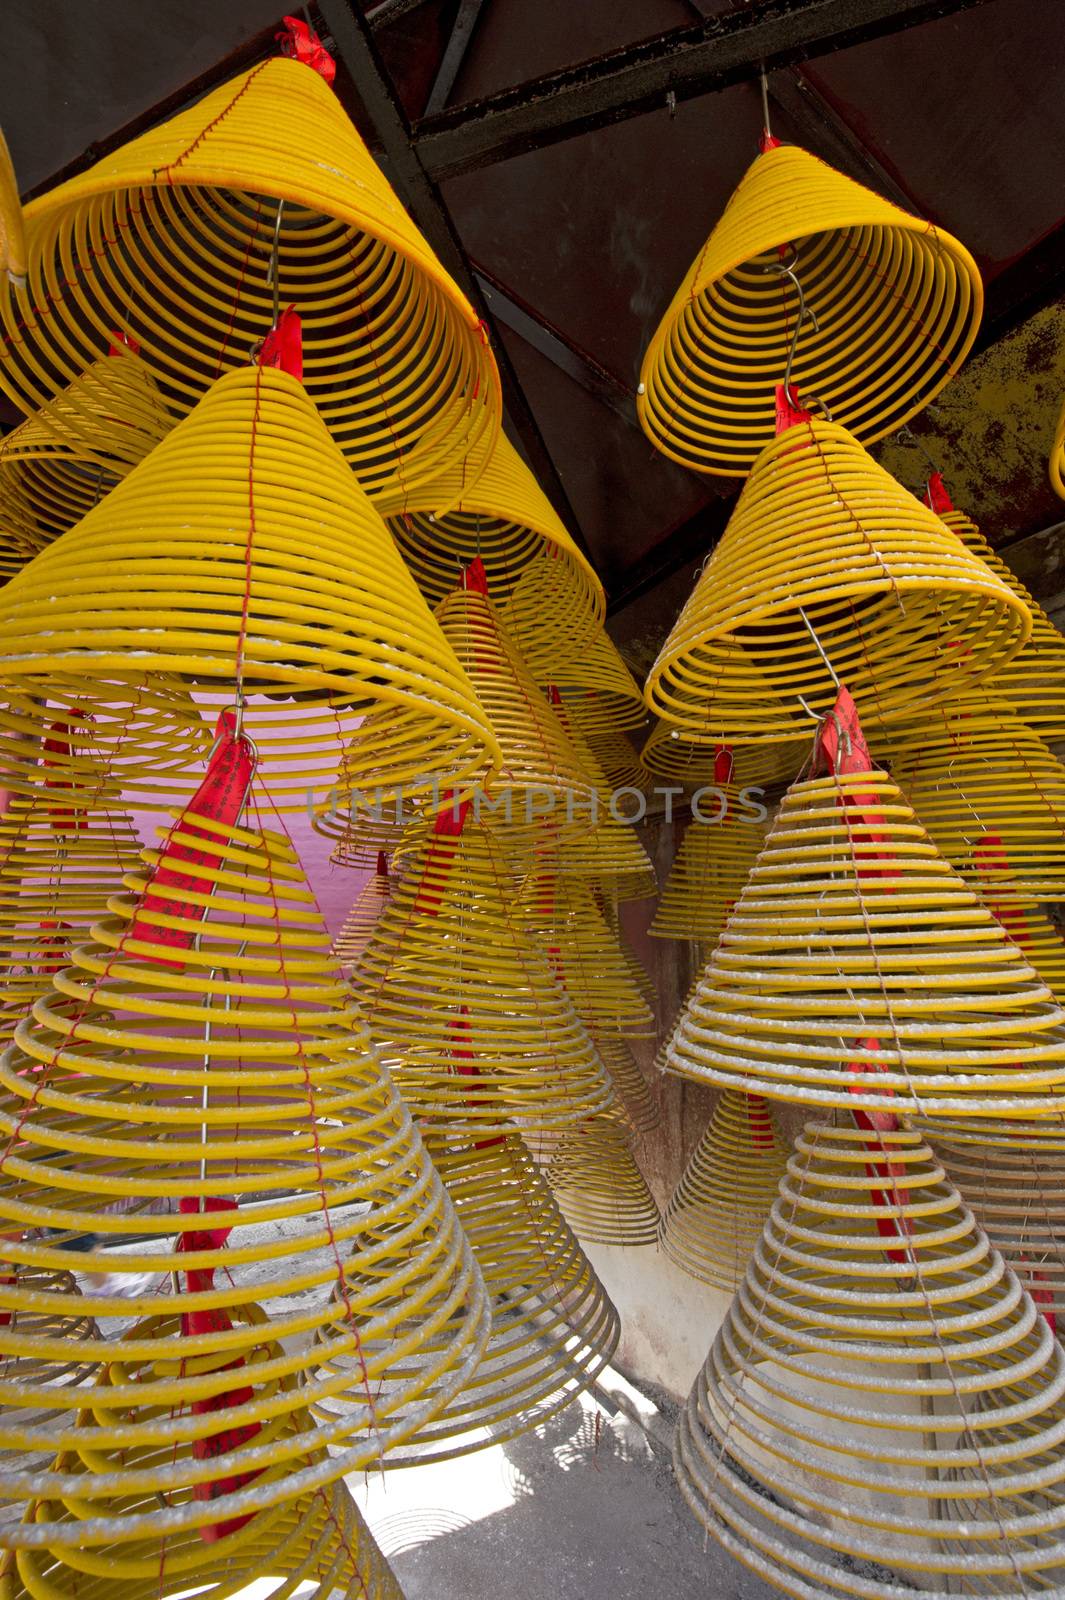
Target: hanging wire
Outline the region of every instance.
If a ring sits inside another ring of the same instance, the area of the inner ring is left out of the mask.
[[[767,140],[772,137],[769,108],[769,100],[767,76],[764,64],[761,64],[759,74],[764,136]]]

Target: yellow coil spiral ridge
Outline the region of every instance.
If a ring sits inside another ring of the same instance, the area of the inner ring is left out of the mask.
[[[463,460],[471,482],[489,457],[499,428],[501,401],[495,363],[476,314],[414,226],[336,98],[315,70],[281,58],[263,61],[33,202],[27,209],[28,286],[3,295],[0,382],[24,412],[35,411],[105,351],[113,329],[133,337],[167,402],[181,412],[191,408],[219,375],[242,364],[275,323],[278,306],[294,306],[303,323],[305,381],[335,438],[369,494],[408,490]]]
[[[4,1497],[13,1504],[39,1502],[29,1521],[4,1531],[12,1547],[60,1549],[75,1564],[86,1550],[122,1547],[140,1575],[160,1568],[160,1540],[270,1510],[373,1460],[414,1431],[469,1377],[483,1349],[489,1316],[483,1285],[445,1193],[325,949],[324,931],[292,848],[283,838],[185,812],[75,952],[0,1059],[0,1261],[0,1312],[69,1314],[70,1295],[23,1286],[21,1272],[72,1268],[63,1235],[78,1241],[79,1310],[102,1328],[78,1346],[94,1384],[67,1392],[48,1382],[49,1364],[70,1360],[70,1341],[31,1336],[17,1315],[0,1328],[0,1356],[36,1358],[37,1370],[8,1386],[0,1426]],[[332,1424],[311,1424],[309,1410],[342,1390],[352,1403]],[[58,1456],[46,1487],[24,1465],[27,1448]],[[43,1406],[62,1412],[54,1425],[35,1416]]]
[[[514,886],[503,856],[488,831],[467,819],[460,835],[426,830],[406,847],[401,878],[352,972],[352,991],[406,1101],[433,1137],[477,1130],[480,1136],[564,1128],[612,1104],[612,1090],[604,1067],[569,998],[555,980],[551,962],[514,907]]]
[[[658,938],[689,939],[715,945],[766,837],[766,828],[756,811],[743,803],[733,785],[724,789],[726,812],[717,822],[689,821],[662,892],[649,933]]]
[[[474,479],[465,463],[457,460],[447,472],[420,487],[397,486],[394,509],[390,497],[378,503],[399,548],[424,595],[435,605],[454,588],[457,573],[478,558],[484,565],[490,592],[502,608],[513,598],[515,609],[506,624],[527,656],[532,648],[573,650],[600,631],[606,603],[601,583],[533,476],[502,431],[483,471]]]
[[[883,437],[922,409],[959,369],[977,333],[984,299],[979,271],[967,250],[947,233],[906,213],[796,146],[776,145],[756,157],[675,295],[644,356],[637,406],[642,427],[660,451],[697,472],[742,476],[774,431],[774,386],[790,378],[794,393],[815,398],[864,443]]]
[[[548,651],[527,638],[520,619],[507,620],[538,682],[559,691],[568,715],[578,722],[585,734],[592,728],[621,729],[643,726],[647,716],[641,689],[608,633],[602,628],[592,642],[583,647],[560,634]]]
[[[856,771],[794,783],[667,1049],[667,1068],[697,1080],[801,1103],[847,1108],[859,1092],[870,1109],[965,1117],[1054,1116],[1062,1110],[1065,1079],[1065,1013],[992,913],[943,859],[894,783],[880,771]]]
[[[18,539],[35,552],[79,521],[163,438],[176,421],[165,405],[144,362],[120,344],[113,353],[92,363],[75,381],[5,437],[0,446],[0,536],[5,541]]]
[[[238,682],[248,693],[298,700],[296,714],[262,718],[253,703],[244,724],[259,746],[263,775],[274,795],[302,808],[309,788],[328,788],[335,775],[337,733],[372,707],[382,708],[374,762],[361,768],[348,751],[341,780],[355,787],[429,784],[434,771],[451,780],[494,763],[497,747],[472,690],[384,528],[297,379],[277,368],[242,368],[219,380],[191,414],[83,520],[47,548],[5,588],[0,606],[0,664],[19,689],[51,688],[53,675],[73,682],[86,704],[120,702],[123,683],[134,700],[143,674],[178,675],[231,703]]]
[[[806,1125],[751,1263],[682,1413],[675,1442],[675,1466],[681,1490],[705,1529],[758,1575],[795,1600],[862,1594],[870,1600],[902,1600],[916,1589],[1019,1597],[1059,1590],[1065,1571],[1065,1496],[1059,1446],[1065,1429],[1065,1351],[915,1131],[858,1127],[852,1115],[841,1127]]]
[[[638,758],[647,782],[647,774],[693,790],[718,787],[718,754],[723,742],[707,730],[705,737],[684,733],[660,718],[652,727]],[[803,736],[784,741],[756,744],[738,743],[736,773],[737,788],[751,787],[793,779],[809,752],[809,739],[804,729]],[[692,701],[692,716],[708,730],[713,718],[713,707],[705,703],[700,711]],[[786,724],[790,719],[790,711],[781,700],[775,707]],[[706,809],[712,817],[714,811],[714,798],[711,794],[706,801]]]
[[[14,286],[23,286],[27,269],[27,250],[24,219],[17,180],[6,140],[0,131],[0,268]]]
[[[520,1138],[512,1135],[497,1140],[450,1141],[427,1140],[427,1149],[443,1181],[483,1275],[492,1306],[492,1331],[483,1359],[470,1381],[416,1436],[386,1457],[387,1468],[457,1457],[539,1426],[589,1384],[614,1353],[621,1329],[617,1313]]]
[[[863,718],[877,723],[950,697],[1006,666],[1028,638],[1033,624],[1025,602],[954,535],[933,512],[892,479],[843,427],[811,418],[787,427],[758,457],[727,527],[649,673],[644,694],[650,709],[689,735],[741,743],[796,739],[810,711],[819,716],[831,709],[840,680],[846,681]]]
[[[1058,496],[1065,500],[1065,402],[1063,402],[1056,421],[1049,460],[1049,476],[1051,487]]]
[[[591,886],[573,874],[558,874],[546,867],[528,874],[520,890],[521,916],[542,945],[546,946],[556,978],[564,986],[586,1026],[603,1033],[622,1032],[637,1037],[654,1036],[653,1012],[642,987],[645,977],[610,926]]]
[[[657,1241],[660,1220],[657,1206],[633,1154],[625,1127],[612,1117],[596,1117],[583,1126],[566,1134],[559,1142],[546,1169],[547,1179],[564,1216],[580,1240],[619,1247],[653,1246]]]
[[[719,1097],[709,1125],[696,1147],[662,1217],[659,1240],[666,1254],[691,1276],[730,1293],[739,1287],[784,1173],[786,1154],[775,1128],[767,1102],[759,1096],[724,1090]]]
[[[944,856],[981,891],[1050,899],[1065,896],[1065,767],[1003,697],[987,693],[961,698],[914,723],[884,732],[877,749],[889,758],[893,774]]]
[[[333,959],[349,966],[358,959],[370,939],[384,909],[391,899],[391,883],[384,851],[378,853],[375,870],[359,892],[339,932],[333,942],[330,953]]]

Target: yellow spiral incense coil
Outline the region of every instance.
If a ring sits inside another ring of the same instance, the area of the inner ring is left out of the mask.
[[[338,934],[334,939],[330,953],[333,959],[344,964],[350,964],[358,959],[369,940],[385,908],[391,900],[391,883],[384,851],[378,853],[375,871],[360,890]]]
[[[12,285],[20,287],[25,283],[28,256],[23,213],[17,181],[6,140],[0,131],[0,267]]]
[[[613,1353],[621,1330],[617,1313],[522,1141],[512,1134],[505,1139],[459,1143],[427,1140],[428,1151],[445,1185],[483,1275],[492,1306],[493,1326],[483,1360],[468,1384],[416,1436],[385,1458],[388,1468],[456,1457],[538,1427],[592,1382]]]
[[[991,912],[943,859],[893,782],[877,770],[799,781],[791,789],[666,1052],[668,1069],[697,1080],[806,1104],[849,1107],[858,1093],[868,1108],[942,1116],[998,1117],[1055,1115],[1065,1103],[1065,1013]]]
[[[69,734],[64,748],[49,752],[48,761],[57,785],[96,790],[101,784],[146,809],[170,808],[193,772],[198,784],[212,745],[213,727],[183,684],[172,678],[130,680],[114,687],[114,701],[103,683],[93,685],[86,704],[83,682],[58,678],[39,694],[8,689],[0,709],[0,786],[36,802],[41,788],[41,740],[56,723],[66,724]]]
[[[894,481],[841,425],[812,419],[795,423],[765,447],[754,466],[727,527],[648,675],[645,694],[649,708],[687,734],[743,743],[793,739],[803,731],[796,720],[832,709],[839,680],[845,680],[864,719],[879,722],[948,698],[1004,667],[1030,637],[1031,617],[1023,600],[945,527],[937,516]]]
[[[602,628],[590,644],[583,647],[577,641],[560,636],[549,651],[527,642],[519,622],[512,624],[508,621],[538,681],[557,690],[568,713],[587,735],[589,728],[622,729],[642,726],[646,719],[642,690],[607,632]]]
[[[475,571],[438,606],[436,614],[443,636],[473,688],[494,737],[492,763],[487,758],[478,776],[476,816],[518,848],[547,832],[556,843],[586,835],[593,824],[594,786],[554,709],[535,684],[522,657],[502,625],[496,607],[480,586],[484,575]],[[349,769],[371,772],[391,713],[368,715],[345,753],[341,788],[370,786],[349,781]]]
[[[498,374],[479,318],[422,238],[329,88],[314,70],[288,59],[261,62],[27,207],[28,287],[3,297],[4,347],[0,383],[24,411],[34,411],[105,351],[113,328],[133,337],[170,406],[187,411],[223,372],[240,366],[275,322],[277,306],[294,305],[303,322],[305,380],[332,433],[369,494],[408,491],[464,460],[469,483],[491,455],[501,414]]]
[[[765,825],[753,810],[746,808],[732,784],[725,788],[725,814],[716,821],[690,820],[661,894],[655,916],[648,930],[655,938],[690,939],[715,945],[765,840]]]
[[[661,1114],[659,1103],[625,1039],[618,1036],[592,1029],[591,1034],[597,1051],[605,1066],[628,1124],[634,1134],[640,1138],[660,1126]]]
[[[338,782],[353,787],[430,786],[433,772],[452,781],[495,764],[496,744],[471,688],[389,537],[297,379],[276,368],[242,368],[217,381],[203,400],[109,496],[11,581],[0,600],[0,671],[23,692],[52,687],[54,673],[75,684],[87,705],[121,698],[112,685],[135,684],[147,673],[178,674],[231,703],[240,680],[249,696],[272,695],[299,706],[248,707],[244,724],[259,746],[262,774],[274,796],[292,808],[306,806],[308,788],[328,788],[340,732],[375,707],[378,744],[364,766],[348,751]]]
[[[845,1127],[806,1125],[749,1268],[679,1420],[673,1457],[680,1489],[703,1527],[746,1566],[794,1600],[861,1595],[870,1600],[905,1600],[916,1590],[1021,1597],[1060,1589],[1065,1558],[1065,1498],[1061,1478],[1061,1440],[1065,1427],[1065,1352],[917,1133],[907,1130],[862,1132],[849,1117]]]
[[[404,1600],[400,1586],[345,1485],[337,1482],[255,1516],[246,1527],[206,1544],[196,1530],[169,1533],[137,1552],[118,1542],[85,1548],[20,1548],[0,1556],[0,1597],[15,1592],[41,1600],[111,1600],[119,1583],[124,1600],[161,1600],[194,1592],[204,1600],[224,1600],[251,1592],[262,1600],[286,1600],[297,1592],[302,1600],[332,1600],[338,1594],[358,1596],[360,1600]],[[80,1527],[78,1504],[44,1501],[37,1512],[39,1524]],[[64,1471],[76,1473],[81,1465],[76,1457],[64,1456],[59,1459]],[[16,1574],[23,1587],[15,1591],[3,1587]]]
[[[1056,422],[1049,461],[1049,477],[1051,486],[1057,495],[1065,500],[1065,401],[1063,403]]]
[[[580,730],[593,756],[613,790],[632,790],[632,796],[625,795],[624,803],[638,806],[640,795],[648,795],[654,788],[640,764],[637,752],[627,733],[605,725],[599,726],[594,719],[586,720],[582,703],[562,695],[570,725]]]
[[[638,957],[622,921],[619,897],[612,897],[596,886],[593,890],[593,899],[620,953],[625,966],[637,990],[641,995],[653,1013],[657,1004],[657,992],[655,982]],[[589,1019],[589,1026],[594,1030],[594,1021]]]
[[[380,500],[379,507],[405,560],[426,597],[435,605],[454,588],[457,574],[476,559],[482,560],[493,599],[503,608],[513,596],[516,610],[506,623],[525,654],[532,647],[574,649],[601,629],[605,606],[603,586],[533,476],[505,435],[501,431],[485,468],[475,478],[461,459],[431,482],[410,487],[398,483],[393,494]]]
[[[969,696],[888,734],[877,746],[890,760],[892,772],[940,850],[954,866],[983,891],[1000,885],[1002,892],[1054,899],[1065,895],[1065,767],[1004,699],[988,694]]]
[[[938,512],[942,520],[983,562],[1007,584],[1030,611],[1033,623],[1031,635],[1027,644],[988,685],[990,692],[1007,700],[1021,719],[1043,738],[1052,741],[1065,738],[1065,636],[964,512],[952,508]]]
[[[686,735],[660,718],[653,726],[640,753],[639,760],[646,783],[649,775],[689,789],[719,788],[717,753],[724,741],[711,735],[703,738]],[[751,744],[738,740],[736,774],[739,787],[753,787],[792,780],[809,754],[809,730],[812,724],[808,718],[802,737],[780,742]],[[714,796],[709,795],[704,810],[711,816],[715,810]],[[759,720],[756,715],[751,728],[756,728]]]
[[[515,889],[504,858],[488,832],[469,819],[458,837],[427,830],[407,851],[402,875],[352,973],[353,993],[392,1070],[401,1094],[434,1138],[477,1129],[481,1137],[511,1132],[564,1128],[611,1104],[612,1092],[603,1066],[568,997],[556,983],[547,954],[530,934],[514,905]]]
[[[5,1040],[35,999],[52,988],[52,975],[68,962],[70,946],[83,940],[109,894],[120,891],[124,873],[137,866],[142,845],[129,817],[113,805],[113,797],[87,788],[45,788],[43,784],[35,800],[13,797],[6,813],[0,816],[0,1032]]]
[[[658,1237],[659,1211],[634,1157],[624,1128],[614,1118],[598,1117],[564,1136],[558,1145],[545,1172],[562,1214],[581,1240],[626,1248],[655,1244]]]
[[[1035,1152],[996,1141],[979,1149],[964,1143],[953,1143],[949,1134],[930,1140],[949,1177],[993,1243],[1018,1276],[1040,1311],[1051,1319],[1051,1330],[1057,1333],[1056,1319],[1065,1314],[1065,1154],[1052,1152]]]
[[[543,867],[528,876],[521,887],[521,916],[547,950],[556,977],[564,986],[586,1025],[602,1032],[624,1032],[640,1037],[653,1036],[653,1012],[590,886],[572,874],[561,875]]]
[[[7,1273],[72,1266],[52,1230],[83,1241],[76,1268],[86,1276],[78,1313],[127,1326],[121,1353],[109,1333],[79,1344],[100,1392],[89,1402],[85,1388],[66,1393],[47,1382],[48,1364],[69,1359],[69,1342],[30,1340],[17,1319],[0,1329],[0,1356],[37,1356],[40,1374],[7,1386],[0,1423],[3,1494],[14,1503],[72,1496],[91,1508],[91,1527],[58,1520],[40,1542],[65,1549],[157,1538],[218,1520],[218,1500],[193,1493],[220,1475],[208,1443],[221,1427],[209,1399],[242,1386],[223,1426],[251,1432],[239,1449],[239,1467],[253,1479],[226,1496],[225,1516],[267,1509],[369,1462],[421,1426],[471,1374],[488,1332],[484,1287],[447,1198],[325,947],[324,931],[291,846],[278,835],[235,828],[186,811],[111,906],[0,1057],[0,1256]],[[68,1296],[2,1283],[0,1311],[67,1314]],[[22,1465],[29,1446],[78,1456],[76,1486],[58,1469],[48,1494]],[[312,1426],[305,1411],[344,1389],[353,1403],[332,1426]],[[63,1411],[55,1424],[27,1420],[44,1405]],[[350,1363],[356,1363],[363,1387],[352,1392]]]
[[[981,891],[981,898],[1002,925],[1011,941],[1031,964],[1042,980],[1058,999],[1065,999],[1065,936],[1035,900],[998,891],[993,887],[982,887],[979,878],[971,878],[971,885]]]
[[[692,1154],[662,1218],[659,1241],[666,1254],[689,1275],[731,1294],[741,1283],[784,1172],[786,1154],[775,1129],[767,1102],[760,1097],[727,1090],[720,1093],[711,1121]]]
[[[642,427],[660,451],[695,471],[740,476],[774,432],[774,389],[789,373],[794,392],[815,397],[864,442],[882,438],[921,410],[957,371],[973,343],[982,314],[983,294],[979,272],[967,250],[947,233],[906,213],[796,146],[768,148],[754,160],[674,297],[644,356],[637,405]]]
[[[113,354],[93,362],[75,381],[5,437],[0,446],[0,535],[6,540],[16,535],[39,549],[77,522],[149,453],[176,421],[165,405],[147,368],[137,355],[117,344]]]

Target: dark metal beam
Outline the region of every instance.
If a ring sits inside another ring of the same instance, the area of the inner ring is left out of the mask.
[[[485,0],[460,0],[459,8],[425,107],[425,115],[429,116],[441,111],[445,108],[472,40]]]
[[[608,586],[607,617],[613,616],[634,603],[689,563],[701,561],[713,550],[724,531],[735,507],[737,495],[729,495],[710,502],[669,532],[639,558],[628,566],[623,573]]]
[[[376,48],[367,20],[350,0],[317,0],[316,11],[332,36],[335,53],[346,70],[381,143],[385,171],[440,260],[464,290],[492,333],[492,346],[500,370],[505,406],[533,472],[577,541],[587,550],[587,544],[560,476],[494,322],[493,316],[473,273],[449,213],[432,178],[425,171],[413,147],[410,128]]]
[[[597,400],[606,405],[642,436],[637,417],[635,393],[543,317],[475,262],[471,262],[477,282],[495,319],[518,335]]]
[[[986,291],[984,319],[974,349],[976,353],[996,343],[1036,312],[1065,295],[1065,223],[1061,223],[992,279]]]
[[[426,0],[378,0],[365,6],[365,18],[376,28],[387,25],[424,4]]]
[[[417,150],[425,171],[438,180],[491,164],[664,106],[670,92],[680,102],[757,77],[762,63],[768,71],[871,41],[906,28],[987,3],[992,0],[770,0],[758,8],[711,18],[420,121],[414,129]]]

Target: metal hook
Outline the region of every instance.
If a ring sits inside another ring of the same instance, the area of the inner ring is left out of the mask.
[[[783,381],[784,396],[790,404],[798,404],[798,398],[792,393],[791,380],[792,368],[798,345],[804,325],[809,321],[815,333],[820,331],[816,314],[806,303],[802,284],[795,271],[791,260],[769,268],[783,278],[788,278],[794,286],[798,300],[798,313],[785,365]]]
[[[914,434],[907,424],[899,429],[895,435],[896,441],[900,446],[913,448],[923,457],[932,471],[937,474],[941,472],[939,465],[918,437]]]
[[[764,134],[768,138],[772,137],[770,122],[767,74],[763,63],[760,67],[760,88],[761,96]]]

